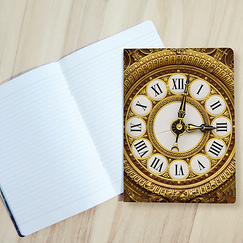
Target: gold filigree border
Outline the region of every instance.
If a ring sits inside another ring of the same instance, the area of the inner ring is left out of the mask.
[[[222,81],[228,88],[230,92],[234,92],[234,75],[231,69],[219,61],[212,57],[206,54],[190,50],[185,50],[180,53],[175,52],[171,50],[163,50],[158,52],[151,54],[142,58],[138,62],[134,63],[130,66],[124,71],[124,93],[126,94],[127,92],[139,78],[145,75],[155,69],[166,66],[173,65],[187,65],[193,67],[197,67],[210,73]]]
[[[162,197],[170,199],[175,197],[179,194],[185,199],[190,198],[191,201],[195,198],[211,192],[216,189],[220,187],[220,191],[222,192],[228,188],[230,183],[231,185],[234,180],[233,179],[235,172],[235,158],[233,158],[233,159],[227,168],[219,175],[214,179],[208,182],[203,185],[195,187],[188,189],[174,189],[172,186],[171,189],[170,189],[160,186],[157,185],[145,179],[134,171],[134,170],[126,160],[124,162],[124,172],[136,183],[143,188],[149,191],[158,195],[161,195]]]

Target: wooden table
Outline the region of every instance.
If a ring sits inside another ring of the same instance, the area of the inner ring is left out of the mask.
[[[38,66],[55,61],[68,54],[86,45],[121,31],[146,20],[153,21],[166,47],[232,47],[235,52],[235,83],[236,105],[236,126],[237,190],[237,202],[233,205],[173,204],[146,204],[124,203],[116,197],[102,204],[59,223],[24,238],[19,237],[2,203],[0,203],[0,243],[7,243],[33,243],[56,242],[61,243],[74,242],[146,242],[181,243],[186,242],[219,243],[243,242],[243,181],[241,175],[243,171],[243,157],[242,150],[243,130],[240,125],[243,112],[242,92],[243,86],[242,78],[243,74],[243,1],[239,0],[228,1],[204,0],[121,0],[0,0],[0,79],[2,83],[23,72]]]

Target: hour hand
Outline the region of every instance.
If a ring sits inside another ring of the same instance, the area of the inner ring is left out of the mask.
[[[215,129],[217,128],[209,125],[202,124],[199,126],[192,124],[191,125],[190,123],[186,125],[186,131],[188,132],[192,132],[199,129],[200,130],[203,132],[204,132]]]
[[[188,74],[187,79],[185,85],[185,87],[183,97],[181,103],[180,108],[178,112],[178,117],[180,118],[184,118],[186,114],[185,110],[186,106],[186,97],[188,93],[188,89],[189,81],[190,74]]]

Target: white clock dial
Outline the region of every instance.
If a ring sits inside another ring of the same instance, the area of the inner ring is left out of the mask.
[[[168,162],[167,163],[167,159],[163,156],[159,154],[156,154],[152,156],[148,161],[148,169],[155,174],[160,174],[164,172],[166,170]]]
[[[138,137],[144,134],[144,133],[146,129],[146,127],[145,123],[142,119],[134,117],[134,118],[129,119],[126,125],[126,130],[129,135],[134,137]]]
[[[205,81],[198,79],[200,80],[197,80],[193,81],[190,87],[190,92],[193,97],[197,99],[203,99],[207,97],[209,93],[210,89],[209,85]]]
[[[161,99],[166,95],[167,91],[166,86],[164,82],[160,80],[154,80],[148,84],[147,91],[149,96],[153,99]]]
[[[155,118],[154,125],[154,130],[155,136],[158,141],[165,149],[170,150],[175,142],[175,136],[171,130],[171,124],[174,120],[178,119],[178,112],[181,102],[175,102],[164,106],[158,113]],[[199,143],[203,136],[203,133],[199,130],[198,130],[191,133],[187,133],[187,132],[180,137],[178,142],[180,151],[181,152],[187,151],[191,149]],[[199,112],[190,104],[186,104],[186,115],[184,119],[183,119],[186,124],[191,123],[197,125],[203,124],[202,118]]]
[[[181,180],[187,177],[188,173],[189,173],[189,169],[187,163],[184,163],[186,162],[179,160],[175,160],[177,161],[173,161],[170,166],[169,172],[172,178],[177,180]]]
[[[137,158],[147,158],[150,154],[152,150],[152,147],[149,141],[145,139],[139,139],[135,141],[132,146],[132,150],[134,154]]]
[[[174,74],[176,75],[172,75],[169,80],[169,86],[170,90],[174,93],[180,93],[184,92],[186,80],[186,77],[180,74]]]
[[[218,115],[222,113],[225,109],[225,102],[222,97],[221,97],[217,95],[213,96],[212,96],[207,100],[206,104],[206,108],[209,113],[213,115]]]

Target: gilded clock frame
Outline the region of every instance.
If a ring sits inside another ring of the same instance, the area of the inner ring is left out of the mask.
[[[128,156],[124,150],[124,183],[127,194],[135,201],[157,201],[190,202],[219,202],[223,200],[223,193],[228,187],[234,183],[235,179],[235,148],[233,143],[230,155],[228,155],[227,162],[214,174],[203,181],[203,183],[195,184],[182,187],[179,180],[178,185],[169,187],[159,186],[157,182],[153,180],[153,174],[149,177],[141,176],[139,172],[130,160],[129,154]],[[191,49],[184,49],[178,52],[178,49],[170,49],[168,50],[156,50],[156,52],[142,58],[128,67],[124,72],[124,104],[132,96],[133,86],[141,77],[146,78],[150,77],[160,69],[170,70],[171,69],[178,69],[178,71],[185,69],[198,72],[204,75],[205,80],[210,79],[216,81],[220,84],[223,83],[227,88],[224,90],[234,109],[234,102],[233,98],[234,92],[234,88],[233,73],[231,69],[214,58],[204,53],[195,51]],[[232,124],[232,135],[234,141],[234,124]],[[230,121],[234,121],[234,117],[230,117]]]

